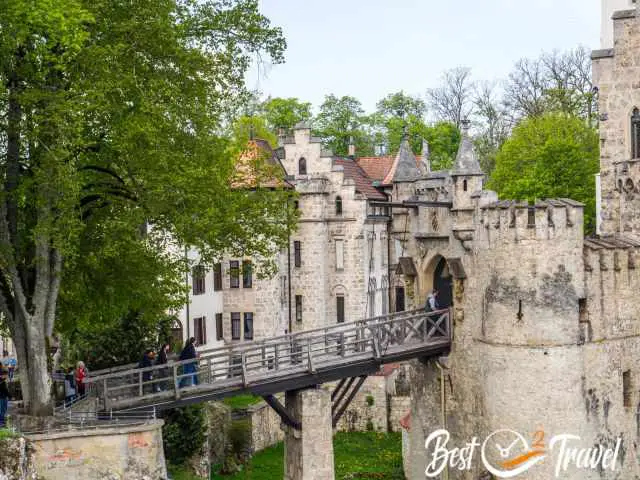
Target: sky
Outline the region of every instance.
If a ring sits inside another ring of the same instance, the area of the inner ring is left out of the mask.
[[[247,78],[248,87],[263,92],[264,96],[295,97],[312,103],[316,109],[327,94],[350,95],[359,99],[367,112],[374,111],[376,102],[388,94],[402,90],[409,94],[423,96],[428,88],[437,86],[443,71],[460,66],[471,67],[474,80],[500,80],[506,78],[517,60],[524,57],[536,58],[543,52],[556,50],[565,51],[580,45],[593,49],[599,48],[601,4],[599,0],[260,0],[260,8],[273,24],[282,28],[288,45],[285,55],[285,64],[264,66],[259,70],[254,68]]]

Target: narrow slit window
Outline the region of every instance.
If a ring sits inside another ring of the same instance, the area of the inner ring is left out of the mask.
[[[301,267],[301,241],[294,241],[294,263],[295,267]]]
[[[624,407],[632,407],[632,391],[631,372],[632,371],[628,370],[623,373],[623,401]]]
[[[295,315],[297,323],[302,321],[302,295],[296,295],[295,298]]]
[[[465,191],[466,192],[468,187],[467,184],[467,180],[465,180],[467,179],[463,180],[463,191]]]
[[[336,216],[340,216],[343,214],[343,210],[342,199],[340,196],[337,196],[335,200],[335,210]]]
[[[636,159],[640,157],[640,111],[638,108],[634,108],[631,119],[631,155],[632,159]]]
[[[337,323],[344,323],[345,319],[345,307],[344,296],[339,294],[336,298]]]
[[[218,341],[223,340],[223,318],[222,313],[217,313],[215,314],[216,322],[216,338]]]

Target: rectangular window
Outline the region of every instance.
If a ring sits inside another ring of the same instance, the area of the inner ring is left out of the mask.
[[[205,345],[207,341],[206,330],[206,317],[199,317],[194,319],[194,330],[196,340],[199,345]]]
[[[301,323],[302,319],[302,295],[296,295],[295,298],[295,309],[296,321]]]
[[[214,266],[214,271],[213,269],[214,277],[214,291],[221,291],[222,289],[222,264],[217,262]]]
[[[623,401],[624,407],[632,407],[632,392],[631,373],[628,369],[627,371],[623,372]]]
[[[239,261],[230,261],[230,288],[239,288]]]
[[[197,265],[192,270],[192,283],[193,295],[199,295],[205,293],[205,268],[201,265]]]
[[[337,323],[344,323],[345,319],[345,307],[344,296],[340,295],[336,297],[336,300]]]
[[[243,261],[243,288],[252,288],[252,263],[250,260],[247,260]]]
[[[578,300],[579,310],[579,322],[584,322],[588,321],[588,313],[587,309],[586,298],[581,298]]]
[[[244,339],[247,340],[252,340],[253,338],[253,313],[251,312],[245,312],[244,315]]]
[[[241,334],[240,313],[238,312],[231,312],[231,326],[232,340],[241,340]]]
[[[342,240],[337,240],[335,241],[336,249],[336,269],[339,270],[343,270],[344,268],[344,241]]]
[[[295,267],[301,267],[301,241],[294,241],[294,263]]]
[[[216,338],[218,341],[223,340],[223,317],[222,313],[216,313]]]

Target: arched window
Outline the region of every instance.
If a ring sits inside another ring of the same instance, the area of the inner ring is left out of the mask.
[[[634,159],[640,158],[640,111],[638,108],[634,108],[631,119],[631,158]]]
[[[298,174],[301,175],[306,175],[307,173],[306,159],[304,158],[300,158],[299,161],[298,170]]]
[[[340,196],[337,196],[335,200],[335,212],[337,216],[341,216],[343,212],[342,204],[342,200]]]

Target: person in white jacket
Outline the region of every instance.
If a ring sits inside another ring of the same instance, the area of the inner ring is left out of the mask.
[[[428,311],[435,311],[439,309],[440,307],[437,301],[437,299],[438,291],[434,289],[429,295],[425,306],[425,310]]]

